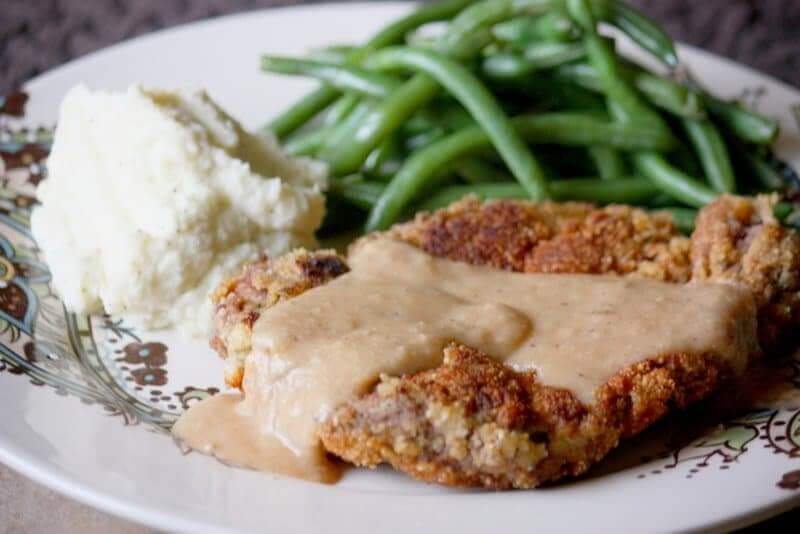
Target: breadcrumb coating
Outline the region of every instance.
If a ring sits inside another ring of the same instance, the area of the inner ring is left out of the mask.
[[[453,343],[445,349],[442,366],[405,377],[383,377],[372,393],[339,406],[320,428],[320,436],[325,449],[356,465],[374,467],[384,462],[418,479],[445,485],[499,489],[529,488],[564,477],[582,474],[618,444],[619,440],[639,432],[673,407],[684,407],[713,391],[728,371],[715,355],[673,354],[647,360],[619,372],[599,390],[596,402],[586,407],[569,391],[540,384],[534,372],[518,372],[469,347]]]
[[[619,371],[598,392],[592,405],[581,404],[571,392],[541,384],[532,372],[518,372],[469,347],[453,344],[444,351],[442,365],[410,376],[383,377],[373,390],[336,408],[320,426],[320,439],[327,450],[354,464],[372,467],[384,462],[416,478],[445,485],[496,488],[528,488],[584,472],[623,440],[640,432],[672,410],[684,408],[714,392],[732,373],[716,354],[643,355],[643,361]],[[468,197],[438,212],[419,214],[413,221],[396,226],[386,233],[438,257],[521,272],[610,274],[648,277],[676,284],[696,280],[743,284],[751,289],[758,307],[757,320],[760,345],[770,351],[798,334],[800,323],[800,234],[782,227],[771,213],[775,199],[723,196],[702,210],[691,238],[679,234],[668,213],[652,213],[626,206],[594,207],[588,204],[506,200],[482,202]],[[347,272],[346,260],[331,251],[308,252],[301,250],[274,260],[264,259],[244,267],[241,273],[222,284],[214,296],[217,331],[211,345],[227,360],[226,381],[235,388],[241,385],[244,357],[249,352],[252,326],[262,310]]]
[[[720,198],[699,213],[691,245],[692,280],[710,280],[744,284],[753,291],[759,310],[759,338],[765,350],[775,351],[797,340],[800,329],[800,234],[795,230],[782,226],[773,213],[773,207],[778,198],[771,196],[761,196],[754,199],[727,195]]]

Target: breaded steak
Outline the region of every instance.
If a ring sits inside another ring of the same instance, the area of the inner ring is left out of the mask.
[[[548,481],[583,473],[618,444],[620,439],[637,433],[674,407],[682,408],[714,391],[729,370],[711,354],[674,354],[651,359],[620,371],[599,390],[596,402],[587,407],[566,390],[540,384],[534,372],[518,372],[473,349],[455,343],[445,348],[442,366],[406,377],[383,377],[372,393],[346,403],[323,422],[320,433],[323,445],[329,451],[356,465],[373,467],[385,462],[420,480],[453,486],[501,489],[534,487]]]
[[[543,385],[532,372],[518,372],[468,347],[455,344],[446,348],[441,366],[409,376],[382,378],[372,391],[335,409],[320,426],[320,439],[327,450],[357,465],[374,466],[384,462],[417,478],[448,485],[500,488],[525,488],[583,472],[606,455],[622,439],[638,433],[673,408],[682,408],[712,393],[731,372],[716,354],[658,354],[620,371],[600,388],[592,405],[582,404],[568,391]],[[668,214],[653,214],[626,206],[593,207],[589,204],[512,201],[481,202],[469,198],[391,229],[388,234],[438,257],[522,272],[613,274],[648,277],[675,283],[703,280],[742,284],[751,290],[758,306],[758,338],[763,347],[774,348],[800,327],[800,235],[784,228],[772,216],[772,198],[722,197],[701,212],[692,238],[679,235]],[[302,251],[274,260],[265,259],[244,268],[242,273],[221,286],[215,296],[217,329],[212,345],[228,362],[225,379],[233,387],[241,386],[243,357],[249,352],[251,329],[259,311],[347,272],[346,261],[330,251],[310,253]]]

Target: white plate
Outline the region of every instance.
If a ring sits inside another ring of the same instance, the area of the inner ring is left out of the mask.
[[[221,384],[221,365],[204,343],[186,344],[167,332],[134,332],[118,319],[67,316],[48,286],[48,275],[25,225],[38,163],[27,164],[3,172],[0,194],[0,370],[0,460],[38,481],[78,499],[136,521],[169,530],[241,530],[356,533],[433,531],[465,533],[551,529],[632,530],[676,530],[743,525],[797,505],[800,491],[800,407],[771,406],[726,424],[681,448],[668,448],[675,431],[661,431],[656,448],[663,454],[643,459],[645,444],[629,448],[601,470],[608,473],[539,490],[499,493],[452,491],[416,483],[387,470],[352,470],[339,485],[327,486],[230,468],[199,454],[182,454],[164,430],[182,408]],[[18,132],[24,126],[53,126],[59,100],[69,87],[81,80],[95,87],[119,88],[137,80],[153,86],[207,87],[213,96],[251,128],[257,126],[308,88],[307,82],[263,75],[257,70],[260,51],[292,55],[323,44],[361,41],[386,21],[409,9],[405,3],[331,5],[273,10],[207,21],[137,39],[57,68],[27,84],[30,98],[25,119],[5,123],[1,149],[14,150],[13,139],[47,145],[46,131]],[[800,94],[785,85],[727,61],[684,47],[682,57],[708,86],[725,95],[747,94],[763,112],[781,118],[784,135],[779,145],[782,156],[798,165],[800,156],[793,106],[800,104]],[[800,361],[779,370],[800,390]],[[30,334],[36,329],[35,351]],[[9,139],[9,128],[19,133]]]

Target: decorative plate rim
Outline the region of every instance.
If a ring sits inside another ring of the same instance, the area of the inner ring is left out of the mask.
[[[145,502],[134,502],[105,493],[92,487],[89,483],[81,481],[74,477],[61,473],[54,475],[41,460],[23,452],[0,447],[0,461],[40,483],[88,504],[132,520],[160,528],[168,527],[180,530],[208,530],[209,522],[197,522],[182,515],[165,513]],[[45,91],[51,76],[56,76],[81,63],[91,61],[96,57],[117,51],[127,47],[132,48],[145,41],[157,40],[169,34],[194,30],[199,26],[218,24],[222,20],[228,21],[232,19],[245,18],[278,11],[299,12],[312,12],[321,10],[324,6],[315,5],[287,6],[237,14],[215,19],[186,24],[135,38],[87,55],[45,73],[29,81],[25,87],[33,92]],[[771,499],[771,504],[765,507],[758,507],[705,524],[705,527],[720,528],[728,526],[749,524],[794,507],[800,502],[800,493],[789,490],[779,498]],[[794,93],[800,102],[800,96],[796,89],[781,81],[760,73],[749,67],[690,46],[680,45],[680,53],[707,58],[726,67],[747,71],[768,83]],[[137,361],[135,370],[148,371],[158,370],[159,366],[145,362],[141,359],[150,356],[149,348],[141,346],[151,343],[144,343],[139,339],[134,345],[138,344],[142,354],[119,356],[120,360],[131,359]],[[409,4],[397,2],[388,2],[376,4],[347,3],[343,4],[326,4],[325,9],[362,9],[366,6],[379,9],[388,6],[405,6]],[[9,349],[3,336],[0,357],[0,379],[5,380],[10,360],[7,356]],[[139,413],[131,413],[123,407],[113,414],[123,416],[124,424],[137,424],[143,415]],[[760,419],[757,423],[749,422],[740,426],[754,426],[756,433],[749,441],[741,445],[739,455],[747,451],[750,444],[762,437],[759,425],[763,423]],[[33,321],[37,318],[37,314],[29,313],[32,309],[25,309],[26,315],[18,320],[17,327],[23,330],[27,327],[34,331]],[[67,313],[63,318],[72,326],[71,333],[80,330],[76,323],[82,320],[86,322],[87,327],[90,331],[94,320],[77,317]],[[13,247],[9,253],[7,247],[0,246],[0,263],[7,260],[13,268]],[[784,482],[788,485],[797,484],[790,489],[800,489],[800,462],[795,470],[786,475],[795,474],[797,478]],[[796,422],[800,432],[800,406],[785,425],[787,429]],[[34,174],[40,171],[32,167],[28,169],[15,168],[5,163],[0,170],[18,170],[22,173],[29,171]],[[9,186],[8,176],[0,174],[3,179],[2,193],[14,192],[14,187]],[[793,449],[785,454],[793,458],[800,458],[800,438]],[[671,457],[673,463],[676,467],[684,461],[679,456],[683,449],[678,449]],[[800,361],[796,361],[795,380],[800,389]],[[149,421],[155,428],[166,429],[164,420]],[[777,410],[770,414],[763,413],[768,419],[768,425],[781,412]],[[229,530],[225,525],[214,525],[214,529]],[[0,321],[2,321],[2,296],[0,295]],[[0,294],[5,287],[4,282],[0,279]],[[97,340],[90,335],[96,351]],[[32,165],[40,165],[35,155]],[[0,239],[5,240],[5,234],[0,231]],[[24,210],[30,209],[30,204],[20,208]],[[639,479],[650,475],[639,473]],[[738,419],[745,419],[755,414],[749,414]],[[191,386],[185,385],[187,395]],[[201,392],[210,389],[194,388]],[[132,372],[130,368],[124,370],[122,365],[123,372]],[[0,139],[0,152],[2,152],[2,139]],[[143,509],[147,509],[147,514],[141,514]],[[729,446],[727,439],[722,446]],[[738,462],[738,455],[731,461]],[[146,373],[139,373],[145,377],[150,375]],[[36,360],[37,354],[30,357]],[[124,350],[114,353],[123,354]],[[9,223],[4,219],[0,223]],[[141,356],[145,350],[149,353]],[[783,481],[778,481],[779,488]],[[0,121],[0,129],[4,125]]]

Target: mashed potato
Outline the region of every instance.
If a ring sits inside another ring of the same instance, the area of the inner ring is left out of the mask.
[[[70,310],[82,313],[126,314],[145,327],[179,326],[186,333],[206,336],[210,327],[211,305],[207,295],[227,271],[264,250],[274,256],[299,245],[311,246],[324,212],[325,167],[321,163],[288,157],[274,139],[251,135],[202,93],[148,91],[136,86],[122,92],[95,92],[78,85],[64,97],[48,167],[48,177],[36,191],[41,204],[32,214],[32,230],[52,271],[54,286]]]

